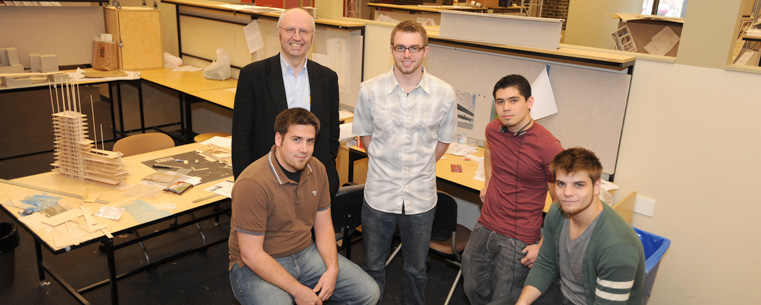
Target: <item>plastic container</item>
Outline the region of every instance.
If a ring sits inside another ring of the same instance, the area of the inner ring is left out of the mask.
[[[4,223],[0,223],[0,270],[4,270],[0,274],[0,289],[8,287],[14,283],[15,275],[15,250],[18,246],[20,241],[18,232],[16,226],[12,223],[2,222]]]
[[[669,247],[672,242],[668,239],[657,235],[635,228],[633,228],[642,242],[645,256],[646,263],[645,280],[643,292],[644,293],[645,305],[649,299],[661,259]]]

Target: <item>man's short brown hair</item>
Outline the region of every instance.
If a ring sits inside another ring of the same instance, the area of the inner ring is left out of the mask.
[[[599,160],[593,152],[581,147],[573,147],[565,150],[557,154],[550,165],[550,169],[556,179],[557,177],[557,172],[561,171],[567,174],[586,171],[593,183],[597,181],[601,178],[602,166]]]
[[[424,44],[420,47],[424,47],[428,45],[428,38],[426,30],[423,26],[416,22],[412,20],[404,20],[397,24],[392,31],[390,39],[391,46],[394,46],[394,40],[395,34],[399,31],[410,33],[420,33]]]
[[[291,125],[312,125],[315,129],[315,134],[318,134],[320,129],[320,122],[314,114],[303,108],[292,108],[281,112],[277,115],[274,126],[275,132],[283,136],[286,134]]]

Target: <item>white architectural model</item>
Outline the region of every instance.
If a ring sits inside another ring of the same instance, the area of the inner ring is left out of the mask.
[[[82,115],[78,86],[69,84],[67,74],[50,76],[54,80],[50,87],[54,134],[55,158],[53,171],[63,176],[83,181],[104,183],[111,185],[120,185],[125,179],[128,174],[123,165],[120,152],[115,152],[97,149],[97,133],[93,132],[95,140],[88,139],[87,122],[86,115]]]

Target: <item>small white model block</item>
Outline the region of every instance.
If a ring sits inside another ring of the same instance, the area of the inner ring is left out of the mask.
[[[37,72],[41,72],[40,54],[38,53],[30,53],[29,55],[29,59],[31,68],[31,72],[35,73]]]
[[[0,48],[0,66],[9,66],[10,64],[8,57],[8,53],[7,48]]]
[[[6,48],[6,50],[8,58],[8,65],[12,66],[16,65],[20,65],[18,54],[18,51],[14,48],[10,47],[12,48]]]
[[[5,77],[0,77],[0,83],[7,88],[14,88],[26,86],[31,86],[33,81],[29,78],[18,78],[11,76],[3,76]]]
[[[24,69],[22,65],[16,64],[18,65],[6,66],[0,66],[0,74],[7,74],[24,73]]]
[[[57,56],[55,55],[41,55],[40,57],[41,71],[42,73],[53,72],[59,71]]]

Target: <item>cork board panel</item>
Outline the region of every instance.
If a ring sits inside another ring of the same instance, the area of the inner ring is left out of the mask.
[[[163,67],[163,58],[162,37],[160,17],[159,11],[151,8],[146,9],[136,8],[131,9],[122,9],[118,10],[118,25],[119,33],[118,37],[123,45],[120,51],[120,56],[123,70],[137,70],[158,68]],[[111,20],[108,25],[111,26]]]
[[[28,53],[51,54],[57,55],[59,66],[92,64],[92,54],[93,38],[105,32],[105,27],[102,7],[16,7],[6,6],[0,9],[0,22],[3,28],[0,32],[0,48],[13,47],[17,49],[20,62],[26,69],[30,68]]]

